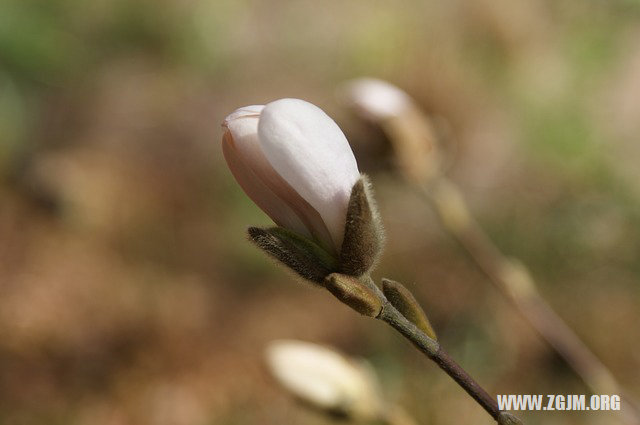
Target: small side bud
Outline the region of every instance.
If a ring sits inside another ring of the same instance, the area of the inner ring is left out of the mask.
[[[336,260],[322,248],[312,241],[291,231],[279,227],[265,228],[250,227],[248,231],[249,237],[258,247],[305,279],[315,283],[321,284],[328,275],[337,270]]]
[[[367,176],[362,175],[353,187],[348,207],[344,238],[340,254],[339,267],[341,273],[358,277],[370,271],[376,263],[381,253],[384,241],[384,233]]]
[[[338,273],[334,273],[325,278],[324,286],[337,298],[342,302],[363,315],[371,317],[377,317],[380,313],[382,309],[382,301],[375,291],[356,278]]]
[[[523,425],[522,421],[510,413],[502,412],[498,415],[497,422],[500,425]]]
[[[413,295],[407,288],[398,282],[382,278],[383,288],[383,293],[391,304],[407,319],[413,323],[428,336],[432,339],[437,341],[437,337],[426,315]]]

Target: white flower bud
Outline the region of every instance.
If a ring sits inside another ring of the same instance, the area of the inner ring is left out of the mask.
[[[223,124],[227,130],[223,138],[223,153],[234,176],[249,197],[279,225],[307,236],[312,236],[327,248],[335,253],[339,252],[342,242],[350,193],[359,176],[357,164],[346,138],[335,122],[316,106],[298,99],[281,99],[262,106],[250,106],[238,109],[226,118]]]
[[[411,98],[403,91],[397,87],[385,81],[373,78],[361,78],[352,81],[345,85],[345,90],[346,98],[364,116],[374,121],[400,116],[408,110],[412,104]]]
[[[384,411],[378,382],[370,367],[365,364],[352,360],[329,348],[306,342],[291,340],[280,340],[271,342],[266,351],[267,363],[271,372],[281,385],[296,397],[322,410],[339,412],[357,420],[372,420],[380,417]]]
[[[441,172],[441,154],[437,145],[437,135],[430,121],[407,93],[390,83],[375,78],[361,78],[345,83],[342,93],[345,102],[355,110],[360,116],[381,126],[393,145],[397,162],[404,175],[411,181],[422,184],[432,179]]]

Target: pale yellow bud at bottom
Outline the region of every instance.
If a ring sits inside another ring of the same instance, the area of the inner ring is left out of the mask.
[[[330,348],[302,341],[288,340],[281,340],[271,342],[266,351],[267,363],[271,372],[281,385],[293,395],[317,408],[330,412],[338,412],[345,415],[350,419],[368,421],[380,418],[384,410],[377,379],[370,367],[364,362],[353,360]]]

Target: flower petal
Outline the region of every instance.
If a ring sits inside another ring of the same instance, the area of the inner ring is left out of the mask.
[[[307,102],[297,99],[282,99],[266,105],[261,114],[258,126],[258,134],[262,150],[271,165],[320,215],[330,232],[334,247],[339,251],[341,246],[345,224],[347,207],[352,187],[359,177],[357,163],[346,138],[336,123],[319,108]]]
[[[297,232],[303,235],[310,236],[310,233],[306,227],[294,211],[283,201],[246,165],[233,142],[233,138],[230,132],[225,132],[222,145],[223,154],[228,165],[237,182],[253,202],[260,208],[278,225]]]
[[[239,108],[227,116],[224,121],[223,124],[224,127],[228,127],[231,123],[239,119],[244,118],[258,118],[265,105],[250,105],[243,107]],[[253,127],[248,126],[246,131],[253,132]]]
[[[260,113],[264,106],[259,105],[240,108],[226,118],[223,124],[228,130],[223,139],[223,152],[232,172],[243,189],[252,200],[278,225],[294,231],[308,237],[312,236],[334,251],[329,232],[318,212],[293,189],[272,167],[262,151],[258,141],[257,130]]]

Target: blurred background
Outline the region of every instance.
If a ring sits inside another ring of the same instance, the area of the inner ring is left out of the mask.
[[[297,280],[245,241],[245,227],[270,223],[236,185],[220,153],[221,120],[237,107],[288,97],[303,98],[322,107],[343,127],[363,170],[372,176],[388,235],[388,246],[376,277],[387,276],[403,282],[418,296],[449,352],[493,394],[590,394],[584,385],[491,285],[440,226],[430,208],[396,174],[387,140],[379,129],[362,122],[340,102],[337,92],[343,81],[362,76],[381,77],[407,90],[436,120],[449,156],[448,175],[461,186],[481,224],[504,251],[528,263],[550,303],[636,396],[640,394],[640,78],[640,2],[629,0],[526,0],[384,1],[115,0],[1,0],[0,5],[0,424],[330,424],[332,420],[298,405],[276,386],[264,367],[263,346],[274,338],[296,338],[332,346],[369,361],[380,375],[388,398],[401,404],[423,424],[450,424],[449,410],[459,414],[457,423],[490,424],[490,419],[458,386],[385,325],[360,317],[327,294]],[[522,412],[527,424],[616,424],[612,412]]]

